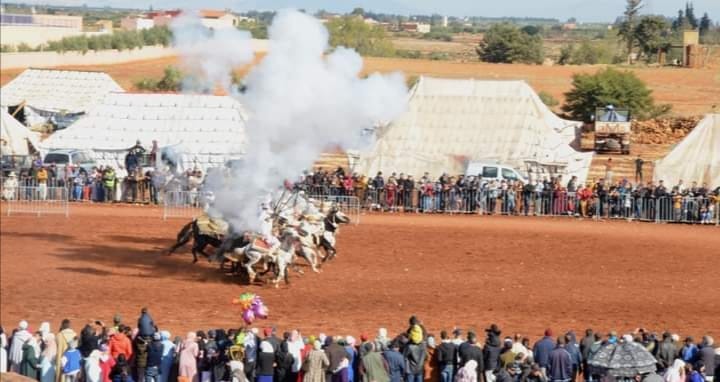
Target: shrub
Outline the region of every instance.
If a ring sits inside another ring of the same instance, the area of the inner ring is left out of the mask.
[[[544,91],[541,91],[538,95],[541,100],[546,106],[551,107],[557,106],[560,102],[550,94]]]
[[[562,108],[571,118],[590,122],[596,109],[610,104],[622,108],[629,108],[634,115],[640,119],[644,119],[660,112],[669,112],[668,106],[662,106],[660,110],[655,106],[651,93],[644,82],[637,77],[633,72],[616,70],[611,68],[598,71],[594,74],[574,74],[572,84],[572,89],[565,94],[566,102]]]

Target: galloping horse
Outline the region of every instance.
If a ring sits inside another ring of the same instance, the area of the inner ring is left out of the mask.
[[[197,263],[198,259],[197,255],[199,253],[206,257],[210,260],[210,256],[203,250],[209,245],[213,247],[219,247],[222,242],[220,238],[213,236],[201,233],[196,220],[193,220],[185,225],[180,231],[177,236],[176,243],[168,250],[167,255],[169,256],[179,248],[185,245],[192,239],[193,243],[192,247],[193,263]]]
[[[351,219],[341,211],[334,207],[328,213],[323,221],[324,225],[324,231],[318,243],[319,247],[323,248],[326,254],[323,259],[323,263],[334,258],[337,254],[337,251],[335,247],[336,243],[336,236],[338,232],[340,224],[347,224],[351,222]]]

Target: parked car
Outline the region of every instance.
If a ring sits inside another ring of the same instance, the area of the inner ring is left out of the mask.
[[[59,178],[63,178],[66,176],[64,172],[68,165],[82,168],[89,173],[97,164],[90,152],[78,150],[52,150],[46,154],[43,160],[43,166],[55,165]]]
[[[499,164],[483,162],[470,162],[467,167],[465,173],[466,176],[479,176],[484,181],[497,180],[495,181],[508,180],[506,181],[513,180],[513,181],[520,180],[527,184],[527,178],[522,175],[515,169],[511,166]]]

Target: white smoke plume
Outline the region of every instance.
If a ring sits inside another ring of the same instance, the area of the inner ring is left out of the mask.
[[[251,36],[249,32],[233,28],[224,28],[211,30],[203,25],[197,13],[191,11],[187,11],[173,21],[170,26],[173,33],[173,43],[186,67],[191,71],[194,77],[183,82],[183,90],[213,90],[217,85],[228,90],[232,84],[232,69],[250,63],[254,58],[254,52],[250,43]]]
[[[259,64],[253,68],[245,79],[246,91],[238,98],[250,113],[247,129],[248,145],[243,163],[230,181],[210,181],[208,185],[215,195],[215,208],[238,230],[257,228],[258,200],[282,184],[283,179],[297,179],[303,170],[309,169],[323,151],[332,147],[357,148],[362,142],[361,132],[379,122],[388,122],[403,112],[407,105],[407,90],[402,73],[387,75],[374,74],[364,79],[359,77],[363,64],[362,59],[354,50],[339,48],[328,54],[328,32],[321,22],[306,14],[291,10],[278,12],[269,30],[269,52]],[[234,49],[245,51],[245,46],[228,46],[218,52],[228,52]],[[249,40],[238,44],[250,45]],[[231,69],[227,65],[223,70],[227,72]],[[229,65],[231,60],[221,61]]]

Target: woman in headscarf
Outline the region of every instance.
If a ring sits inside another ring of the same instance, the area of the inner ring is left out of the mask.
[[[345,349],[348,355],[348,382],[355,382],[355,372],[357,364],[357,352],[355,348],[355,342],[356,342],[355,338],[351,336],[347,336],[345,340],[346,344]]]
[[[7,350],[8,343],[6,334],[4,332],[4,328],[0,325],[0,373],[4,373],[8,371],[7,368]]]
[[[56,343],[57,347],[55,367],[56,373],[56,382],[60,382],[62,379],[62,359],[65,352],[68,348],[68,343],[74,340],[77,334],[70,328],[70,322],[68,319],[64,319],[61,324],[59,333],[56,336]]]
[[[685,377],[685,362],[680,359],[676,359],[671,367],[667,369],[663,377],[665,382],[685,382],[686,378]]]
[[[161,359],[159,382],[168,382],[171,368],[172,368],[175,351],[176,348],[174,343],[170,340],[171,334],[167,331],[162,331],[160,332],[163,349]]]
[[[28,322],[24,320],[19,322],[18,328],[12,336],[8,359],[10,363],[10,371],[19,372],[20,364],[23,359],[23,347],[33,336],[28,330]],[[40,355],[37,352],[36,356]]]
[[[21,347],[22,355],[21,361],[19,365],[19,371],[21,375],[35,380],[39,380],[38,376],[39,376],[40,365],[39,354],[40,354],[38,341],[40,341],[41,336],[39,332],[27,340]]]
[[[440,379],[440,370],[437,359],[436,354],[436,345],[434,336],[428,335],[427,337],[426,358],[424,366],[424,382],[438,382]]]
[[[185,382],[198,382],[198,376],[197,359],[200,353],[197,341],[196,342],[197,336],[194,332],[189,332],[186,337],[186,339],[183,343],[180,350],[179,372],[179,377],[185,378]]]
[[[275,358],[275,354],[272,346],[270,342],[266,341],[262,341],[260,344],[260,352],[257,359],[257,382],[273,382]]]
[[[308,355],[303,364],[303,369],[304,373],[303,382],[326,382],[326,370],[329,365],[329,360],[324,350],[323,352],[321,342],[316,340],[313,344],[313,350]]]
[[[474,360],[470,360],[459,370],[456,376],[455,382],[478,382],[477,367],[477,362]]]
[[[102,371],[100,365],[100,360],[101,354],[99,350],[95,349],[96,350],[92,350],[88,357],[85,358],[84,361],[85,382],[102,382]]]
[[[57,347],[54,334],[50,332],[50,324],[47,322],[43,322],[40,327],[41,338],[43,346],[42,345],[41,360],[41,369],[40,373],[41,377],[40,382],[54,382],[56,378],[56,371],[55,367],[57,354]]]

